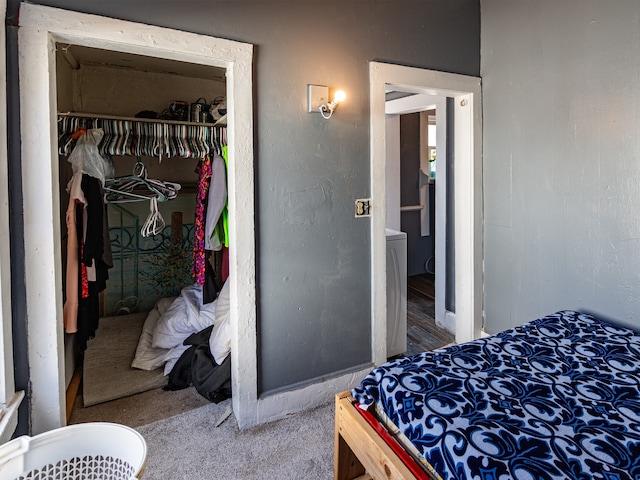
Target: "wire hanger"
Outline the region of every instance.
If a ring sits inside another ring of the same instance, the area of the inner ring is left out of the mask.
[[[104,136],[99,146],[100,153],[107,156],[138,155],[161,158],[165,157],[201,158],[214,151],[220,152],[221,145],[226,144],[226,127],[207,124],[187,124],[168,121],[147,121],[138,118],[102,116],[67,112],[58,114],[58,147],[60,155],[69,155],[75,144],[75,140],[70,137],[79,127],[90,128],[103,128]]]
[[[165,222],[163,218],[158,209],[156,197],[151,197],[150,202],[150,211],[148,216],[141,230],[141,234],[143,237],[147,237],[159,234],[165,227]]]
[[[133,169],[133,175],[108,179],[105,182],[104,188],[105,194],[104,198],[105,202],[114,203],[120,203],[143,200],[147,200],[152,197],[161,202],[176,198],[181,185],[177,183],[147,178],[147,171],[145,166],[139,158]],[[152,193],[150,195],[139,193],[140,189],[145,189]]]

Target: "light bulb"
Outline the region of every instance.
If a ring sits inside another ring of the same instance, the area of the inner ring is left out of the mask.
[[[324,104],[319,107],[320,112],[325,119],[329,119],[332,115],[338,104],[343,101],[346,97],[345,91],[340,90],[335,91],[333,100],[329,104],[325,105]]]
[[[337,90],[334,95],[334,98],[332,103],[337,104],[345,100],[346,96],[345,92],[341,90]]]

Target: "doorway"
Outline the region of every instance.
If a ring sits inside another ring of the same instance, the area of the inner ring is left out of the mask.
[[[226,84],[228,108],[228,145],[230,161],[228,173],[229,228],[232,247],[229,252],[230,312],[233,328],[231,345],[233,401],[234,412],[241,427],[257,423],[257,392],[255,265],[252,106],[252,45],[232,41],[36,5],[22,4],[20,14],[19,47],[22,53],[20,60],[20,78],[21,130],[25,252],[25,282],[27,302],[29,361],[31,377],[31,434],[37,434],[66,424],[65,382],[62,322],[61,225],[58,213],[60,209],[56,122],[57,118],[55,64],[55,43],[69,44],[210,66],[226,69]]]
[[[70,202],[66,187],[73,176],[71,162],[77,157],[73,142],[65,140],[82,125],[100,127],[104,135],[99,147],[109,158],[114,178],[110,193],[104,195],[107,230],[103,232],[109,265],[108,274],[96,309],[90,314],[83,308],[77,333],[65,335],[65,363],[67,391],[67,422],[78,423],[84,419],[120,422],[118,403],[133,394],[154,390],[156,394],[130,404],[139,410],[138,418],[153,421],[163,412],[181,411],[185,402],[171,394],[159,393],[157,389],[164,386],[181,350],[150,349],[148,345],[160,315],[182,291],[197,291],[191,274],[194,254],[194,224],[199,166],[209,158],[223,154],[226,118],[199,117],[192,123],[185,104],[198,100],[206,105],[225,96],[225,69],[59,43],[56,47],[56,66],[60,183],[61,223],[65,225],[64,208]],[[216,288],[220,290],[225,278],[222,274],[222,249],[215,254]],[[133,361],[126,355],[98,355],[104,350],[137,353]],[[195,142],[176,143],[179,138],[205,138],[194,149]],[[149,213],[151,196],[156,201],[153,215]],[[88,326],[98,326],[94,334],[88,332]],[[184,338],[176,337],[175,344],[181,343]],[[144,187],[131,191],[133,184]],[[138,171],[145,177],[139,181]],[[118,190],[121,181],[125,190]]]
[[[406,272],[407,276],[406,301],[406,318],[407,324],[406,355],[436,348],[452,342],[455,331],[455,291],[451,281],[454,277],[452,241],[446,241],[454,238],[452,209],[453,175],[447,142],[454,137],[449,133],[447,97],[426,94],[419,94],[389,88],[385,105],[387,154],[386,163],[386,228],[401,231],[406,238]],[[388,355],[398,353],[392,350]]]
[[[370,73],[372,202],[374,211],[372,218],[372,246],[373,336],[372,343],[374,363],[379,364],[386,360],[386,285],[384,280],[386,269],[385,252],[386,204],[386,166],[385,103],[387,91],[395,91],[440,97],[442,107],[447,98],[452,99],[454,119],[452,123],[455,134],[453,162],[456,173],[454,181],[455,227],[455,283],[456,307],[455,322],[456,342],[461,343],[480,336],[482,321],[482,277],[481,264],[482,258],[481,128],[480,82],[479,78],[387,64],[370,62]],[[446,258],[438,249],[444,247],[444,242],[436,242],[436,258]],[[444,313],[445,321],[451,321],[453,317],[440,307]],[[438,290],[445,291],[443,286],[436,285],[436,299]],[[446,202],[436,200],[436,205],[445,206]],[[444,147],[446,139],[437,142]]]

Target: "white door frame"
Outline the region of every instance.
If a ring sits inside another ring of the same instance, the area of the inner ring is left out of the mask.
[[[229,173],[230,282],[232,341],[232,383],[234,412],[241,427],[258,423],[255,275],[252,88],[252,45],[195,34],[36,5],[21,4],[19,42],[23,201],[24,216],[25,268],[31,398],[31,433],[35,434],[59,427],[66,423],[62,313],[61,235],[58,167],[55,44],[60,42],[226,68],[227,77]]]
[[[372,266],[372,360],[377,365],[386,362],[386,238],[385,234],[386,218],[385,166],[386,160],[385,129],[385,94],[388,89],[454,98],[454,116],[455,141],[454,145],[455,243],[456,341],[460,343],[480,337],[482,322],[482,192],[481,83],[480,78],[376,62],[370,62],[371,191],[373,212],[371,222]]]

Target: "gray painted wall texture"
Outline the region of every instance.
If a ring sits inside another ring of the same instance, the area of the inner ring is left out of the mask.
[[[400,114],[401,206],[415,206],[420,204],[420,196],[419,179],[421,146],[420,137],[420,113]],[[435,252],[435,191],[434,184],[429,184],[430,235],[422,237],[421,232],[421,210],[401,211],[401,231],[407,232],[407,275],[412,276],[426,273],[427,262],[432,270],[435,266],[434,256]]]
[[[260,394],[267,393],[370,362],[370,340],[370,221],[354,218],[354,199],[370,196],[369,147],[369,61],[374,60],[477,76],[480,69],[480,13],[478,0],[280,1],[110,1],[59,0],[31,2],[193,32],[254,44],[255,165],[256,170],[258,301]],[[345,89],[347,98],[330,121],[306,112],[306,84],[320,84]]]
[[[483,89],[485,302],[486,328],[494,332],[561,309],[575,309],[597,314],[620,323],[640,327],[640,107],[640,3],[636,0],[605,2],[597,0],[575,0],[558,2],[553,0],[482,0],[481,70]]]

